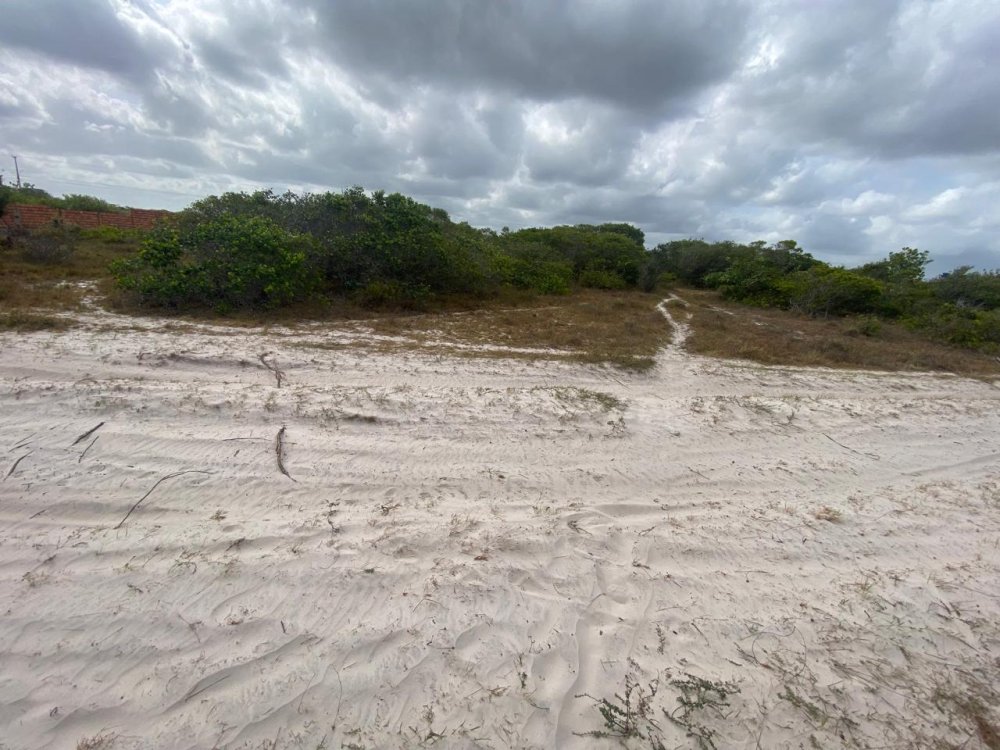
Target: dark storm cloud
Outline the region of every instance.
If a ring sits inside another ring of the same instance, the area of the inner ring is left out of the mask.
[[[430,80],[465,89],[491,88],[541,101],[580,97],[616,103],[634,110],[655,110],[728,75],[738,65],[747,28],[748,4],[732,0],[663,2],[659,0],[608,3],[560,1],[503,0],[469,3],[462,0],[424,0],[420,2],[371,3],[364,0],[344,0],[334,3],[300,3],[316,12],[324,45],[330,57],[360,74],[380,74],[396,80]]]
[[[148,49],[134,30],[122,21],[108,0],[7,0],[0,8],[0,44],[81,66],[99,69],[128,78],[139,80],[146,78],[156,66],[155,51]]]

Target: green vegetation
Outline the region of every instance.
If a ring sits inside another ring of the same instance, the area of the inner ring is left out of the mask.
[[[46,191],[29,183],[25,183],[19,188],[7,186],[0,187],[0,213],[8,203],[14,203],[32,205],[40,205],[71,210],[78,210],[108,212],[120,212],[128,210],[93,196],[74,194],[67,194],[60,198],[55,197]]]
[[[19,251],[22,260],[37,265],[67,265],[71,260],[78,245],[80,232],[78,228],[70,226],[50,226],[15,238],[13,243],[15,248]]]
[[[354,189],[320,194],[229,193],[200,200],[151,232],[54,227],[10,237],[3,258],[6,279],[0,283],[0,299],[9,304],[56,307],[81,294],[59,280],[107,278],[107,263],[113,258],[114,305],[183,312],[302,317],[359,316],[361,310],[434,311],[481,309],[486,317],[437,322],[463,339],[531,347],[538,340],[593,361],[613,361],[629,367],[649,367],[664,334],[650,294],[674,286],[687,288],[693,334],[687,346],[703,353],[788,363],[980,372],[996,370],[993,358],[1000,352],[1000,271],[976,271],[967,267],[927,280],[928,253],[908,247],[856,268],[834,266],[813,257],[794,241],[738,243],[688,239],[664,243],[647,252],[641,229],[622,223],[495,231],[452,221],[447,213],[400,195]],[[48,202],[91,208],[116,208],[81,195],[57,199],[31,185],[0,190],[0,207],[5,200]],[[546,316],[501,314],[515,323],[507,327],[491,315],[503,305],[529,309],[538,295],[550,295],[545,304],[559,310]],[[630,315],[629,330],[603,323],[610,308]],[[716,312],[720,299],[747,312]],[[573,293],[567,304],[552,302],[552,296]],[[649,318],[637,307],[650,306]],[[418,322],[407,323],[417,336]]]
[[[144,241],[138,258],[118,261],[112,267],[120,272],[120,283],[123,289],[136,293],[145,305],[177,308],[213,306],[221,311],[247,306],[267,309],[287,304],[307,295],[317,287],[318,278],[309,261],[314,252],[314,243],[309,237],[286,231],[267,218],[223,215],[194,224],[184,233],[173,227],[163,228]]]
[[[231,193],[198,201],[148,237],[137,256],[114,267],[118,284],[142,306],[187,309],[209,306],[221,310],[271,308],[305,301],[316,296],[347,297],[367,307],[425,309],[449,297],[463,295],[481,299],[495,296],[508,289],[545,294],[566,294],[575,286],[615,289],[633,288],[638,284],[647,260],[641,229],[621,224],[535,229],[498,233],[451,221],[446,212],[416,202],[400,194],[368,193],[357,187],[342,192],[311,195],[256,193]]]
[[[744,245],[730,242],[708,243],[701,240],[684,240],[660,245],[650,253],[650,266],[643,277],[650,279],[672,278],[691,287],[717,290],[725,299],[750,305],[788,310],[814,317],[862,316],[861,334],[876,337],[881,320],[894,322],[935,341],[994,354],[1000,351],[1000,273],[975,271],[968,266],[928,281],[923,277],[929,253],[906,247],[883,260],[852,269],[832,266],[812,257],[791,240],[768,246],[761,241]]]

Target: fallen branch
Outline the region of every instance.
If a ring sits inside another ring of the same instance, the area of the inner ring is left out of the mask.
[[[119,529],[146,498],[163,482],[169,479],[182,475],[192,473],[211,474],[212,472],[200,470],[186,470],[167,475],[161,478],[151,487],[149,491],[132,506],[120,522],[113,529]]]
[[[282,426],[278,432],[275,439],[275,450],[278,468],[279,468],[280,472],[293,481],[297,481],[289,474],[284,465],[283,459],[284,445],[284,434],[286,430],[286,426]]]
[[[82,462],[82,460],[87,453],[90,449],[96,442],[99,438],[99,436],[95,436],[93,440],[91,441],[80,455],[78,459],[78,463]]]
[[[841,443],[825,433],[819,433],[839,446],[855,454],[869,457],[877,460],[880,457],[876,454],[859,451]]]
[[[71,447],[78,444],[87,438],[95,432],[106,423],[102,421],[102,422],[97,425],[93,428],[81,435],[73,442]]]
[[[284,372],[274,364],[267,361],[266,354],[260,354],[259,359],[265,368],[273,373],[276,379],[277,387],[280,388],[284,377]]]
[[[32,451],[30,451],[23,455],[16,460],[7,473],[4,478],[4,481],[15,471],[21,461],[29,455],[30,455]]]

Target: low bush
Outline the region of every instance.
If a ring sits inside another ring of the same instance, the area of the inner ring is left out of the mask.
[[[581,272],[579,282],[581,286],[589,288],[612,290],[624,289],[627,286],[625,281],[621,276],[614,272],[601,269],[588,269]]]
[[[53,225],[27,233],[15,239],[15,245],[19,250],[21,258],[26,262],[38,265],[63,265],[71,263],[80,238],[80,232],[77,227],[70,225]]]
[[[839,316],[877,312],[884,287],[879,281],[844,269],[818,264],[807,270],[795,272],[777,281],[776,286],[780,293],[787,301],[786,307],[813,316]]]
[[[137,232],[120,228],[114,226],[105,225],[97,227],[82,229],[79,236],[83,239],[95,240],[111,244],[122,244],[136,239]]]
[[[1000,352],[1000,309],[984,310],[958,306],[950,303],[946,303],[918,317],[907,318],[902,321],[906,326],[934,340],[967,348],[992,353]]]
[[[319,278],[316,268],[316,247],[311,238],[286,231],[267,218],[223,216],[193,225],[182,231],[170,226],[158,228],[143,242],[137,256],[114,264],[113,272],[120,287],[136,296],[140,304],[177,309],[187,307],[212,308],[221,312],[237,309],[268,309],[304,300],[318,290]]]

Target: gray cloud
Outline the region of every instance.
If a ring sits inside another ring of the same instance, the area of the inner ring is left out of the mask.
[[[376,75],[413,82],[432,80],[468,90],[491,88],[540,101],[586,98],[615,103],[636,110],[656,110],[729,74],[739,63],[749,9],[746,3],[728,0],[706,3],[696,0],[663,3],[658,0],[634,0],[614,3],[536,2],[529,0],[493,0],[472,4],[456,0],[431,0],[375,4],[361,0],[345,0],[334,3],[304,3],[317,13],[324,50],[335,60],[363,76]]]
[[[478,225],[502,226],[611,221],[637,222],[653,242],[684,236],[742,240],[794,238],[818,256],[858,264],[909,244],[929,250],[944,263],[1000,264],[1000,7],[987,0],[848,0],[829,2],[723,0],[559,2],[426,0],[375,4],[361,0],[8,0],[0,27],[0,148],[21,155],[22,170],[32,182],[144,205],[178,207],[203,194],[229,189],[339,189],[353,184],[404,192]]]
[[[9,0],[3,4],[0,26],[0,42],[10,47],[81,66],[99,69],[136,80],[142,80],[155,68],[156,60],[144,46],[139,35],[119,17],[108,0],[75,0],[68,2],[57,0]]]

